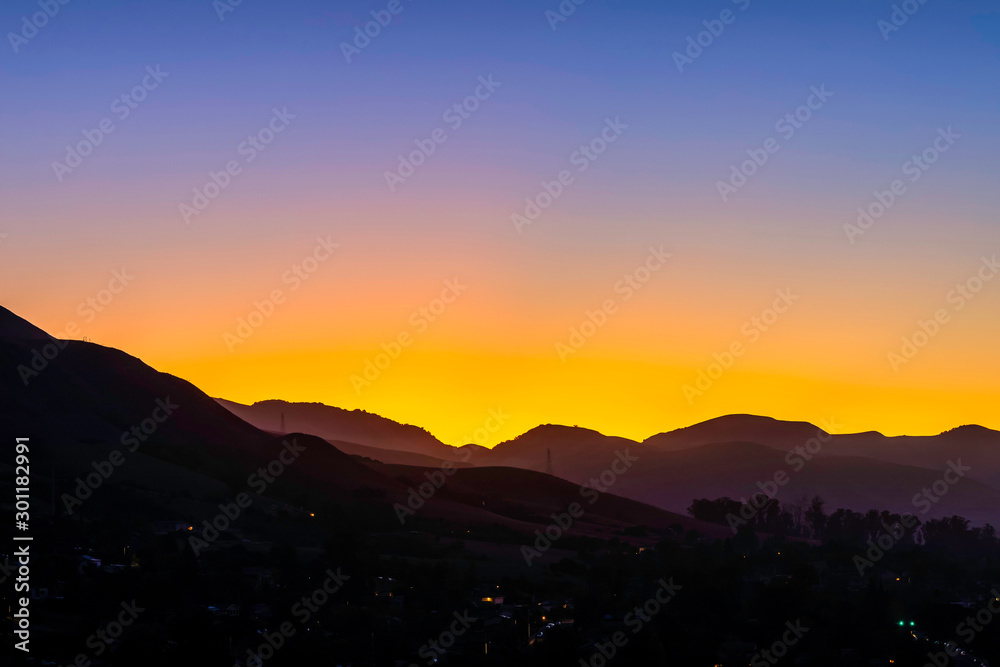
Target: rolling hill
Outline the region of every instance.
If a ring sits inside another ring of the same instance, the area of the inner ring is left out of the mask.
[[[102,496],[129,503],[128,511],[141,507],[147,519],[172,517],[194,524],[218,511],[214,504],[248,490],[250,476],[263,474],[292,443],[301,452],[277,474],[265,494],[299,507],[327,504],[356,507],[365,503],[385,517],[393,517],[392,504],[406,502],[412,486],[382,464],[368,465],[340,448],[367,447],[370,454],[392,451],[323,438],[302,432],[274,435],[245,422],[189,382],[154,369],[124,352],[87,342],[58,341],[4,309],[0,313],[0,422],[12,437],[31,437],[33,484],[52,483],[54,496],[63,497],[119,451],[122,460],[93,492],[95,500],[86,502],[87,514],[121,521],[125,508],[100,501]],[[551,522],[537,499],[545,498],[545,507],[564,508],[578,498],[578,488],[561,480],[520,470],[492,468],[482,472],[475,499],[463,492],[469,479],[462,470],[448,490],[427,503],[420,515],[449,525],[500,524],[529,535]],[[649,525],[691,524],[691,520],[631,501],[609,497],[601,502],[612,514],[592,513],[593,521],[607,525],[630,526],[622,502]],[[348,432],[372,437],[381,430],[428,442],[425,432],[364,413],[356,416],[363,424]],[[416,452],[403,452],[419,461],[438,459]],[[593,534],[583,522],[570,533]],[[261,526],[262,531],[280,530],[276,524]],[[491,511],[490,506],[504,507],[504,513]],[[520,493],[532,501],[518,501]],[[51,508],[62,515],[59,503]],[[429,470],[410,466],[409,471]]]
[[[809,422],[790,422],[752,415],[731,415],[651,437],[642,442],[603,434],[590,429],[549,424],[536,427],[473,458],[476,466],[501,466],[543,472],[551,461],[554,475],[581,485],[610,467],[618,452],[628,451],[642,462],[616,482],[613,493],[683,514],[695,497],[748,497],[782,470],[790,480],[778,490],[781,502],[798,503],[803,497],[824,496],[830,509],[842,507],[862,512],[872,508],[923,513],[925,502],[914,507],[913,498],[940,478],[951,459],[971,468],[966,476],[926,512],[927,519],[958,514],[979,522],[1000,520],[1000,491],[991,485],[1000,473],[1000,433],[979,427],[962,427],[937,436],[888,438],[877,433],[830,435]],[[385,463],[413,464],[401,453],[378,452],[373,457]],[[793,452],[812,442],[814,455]]]

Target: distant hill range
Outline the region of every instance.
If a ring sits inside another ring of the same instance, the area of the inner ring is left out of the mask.
[[[444,461],[469,462],[487,449],[476,445],[457,447],[445,445],[423,428],[398,422],[361,410],[347,410],[318,403],[295,403],[278,400],[268,400],[246,405],[222,399],[215,400],[236,415],[261,429],[274,433],[285,432],[301,432],[313,434],[328,440],[342,442],[349,453],[374,458],[390,458],[388,462],[418,465],[439,465]]]
[[[1000,487],[1000,432],[977,425],[963,425],[933,436],[886,436],[874,431],[851,434],[833,435],[829,441],[823,444],[818,456],[859,456],[886,462],[933,469],[942,468],[950,458],[962,457],[964,465],[972,466],[969,477]],[[754,442],[784,451],[801,445],[821,432],[818,427],[807,422],[792,422],[751,415],[729,415],[684,428],[652,436],[643,443],[664,451],[674,451],[711,443],[741,440]]]
[[[154,369],[124,352],[87,342],[58,340],[7,310],[0,307],[0,419],[7,437],[30,436],[37,445],[32,471],[52,479],[58,498],[115,450],[123,449],[123,433],[149,420],[160,400],[178,406],[108,479],[107,485],[142,489],[151,511],[165,518],[185,503],[162,498],[231,497],[253,471],[273,460],[290,437],[307,447],[301,458],[271,491],[287,502],[305,495],[356,502],[360,496],[388,505],[407,500],[415,481],[450,460],[460,469],[421,512],[454,523],[497,523],[530,533],[545,521],[543,510],[580,500],[579,485],[598,480],[626,453],[638,461],[615,478],[605,498],[619,498],[595,504],[575,529],[587,535],[627,526],[630,511],[636,524],[695,527],[705,535],[716,529],[683,515],[694,498],[745,497],[772,484],[778,472],[788,476],[788,484],[774,488],[780,501],[794,505],[819,494],[832,509],[914,511],[923,519],[958,514],[975,521],[998,523],[1000,507],[1000,432],[976,426],[963,426],[935,436],[886,437],[874,432],[827,437],[813,424],[735,414],[635,441],[577,427],[542,425],[493,448],[447,446],[425,430],[361,411],[350,411],[324,405],[266,401],[249,406],[211,398],[189,382]],[[925,514],[912,498],[942,478],[950,460],[970,468]],[[808,460],[794,451],[813,440],[815,456]],[[554,477],[545,474],[550,452]],[[88,512],[100,507],[100,500],[88,502]]]
[[[478,466],[504,466],[545,472],[550,451],[554,475],[582,485],[612,464],[616,452],[627,450],[642,462],[617,480],[614,493],[682,513],[695,497],[747,497],[772,482],[779,471],[787,475],[787,483],[777,488],[777,499],[790,504],[802,503],[804,498],[821,495],[829,508],[886,509],[931,518],[958,514],[977,522],[1000,520],[1000,432],[977,426],[963,426],[938,435],[888,437],[876,432],[830,435],[814,424],[750,415],[730,415],[655,435],[640,442],[578,427],[542,425],[488,450],[478,448],[474,456],[461,458],[462,448],[448,447],[422,429],[379,418],[379,428],[365,430],[364,444],[375,449],[352,451],[388,463],[413,464],[412,455],[461,461]],[[351,420],[371,424],[374,415],[309,404],[267,401],[248,406],[221,401],[236,414],[259,427],[273,426],[275,410],[283,410],[287,417],[305,404],[315,433],[346,434]],[[913,497],[940,480],[951,461],[969,468],[966,475],[924,513],[927,502],[913,503]],[[376,437],[379,432],[391,433],[394,448]],[[399,439],[409,437],[404,448]]]
[[[30,437],[32,483],[42,499],[52,495],[52,503],[38,501],[36,512],[64,514],[66,494],[72,495],[80,482],[103,466],[108,474],[72,516],[110,521],[179,520],[196,525],[218,513],[218,502],[231,501],[240,491],[254,491],[247,479],[274,462],[291,442],[302,451],[264,492],[269,500],[285,507],[328,506],[341,513],[363,502],[374,508],[372,515],[400,530],[393,505],[407,503],[417,486],[446,458],[484,449],[444,446],[425,431],[370,414],[314,405],[296,405],[267,402],[250,407],[214,400],[187,381],[156,370],[120,350],[80,341],[59,341],[0,306],[0,421],[4,438]],[[581,500],[578,487],[556,477],[525,470],[484,467],[456,471],[447,484],[420,509],[421,517],[437,521],[441,530],[452,534],[458,527],[501,525],[529,536],[551,523],[550,514]],[[608,539],[633,526],[694,529],[704,535],[723,534],[727,529],[607,493],[567,533]],[[7,488],[14,478],[10,460],[0,461],[0,487]],[[281,410],[295,430],[279,434]],[[129,445],[137,427],[142,437],[134,449]],[[279,534],[282,526],[275,524],[258,528]],[[373,461],[364,461],[351,453],[358,451]],[[399,459],[391,463],[375,457]]]

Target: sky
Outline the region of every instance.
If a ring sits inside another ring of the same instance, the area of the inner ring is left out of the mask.
[[[186,378],[213,396],[244,402],[275,398],[359,408],[425,427],[447,443],[493,445],[542,423],[571,424],[637,439],[733,412],[828,423],[830,431],[932,434],[969,422],[1000,429],[1000,356],[996,348],[1000,303],[997,156],[1000,152],[1000,2],[847,0],[835,3],[751,0],[430,2],[105,1],[100,3],[11,0],[0,7],[0,198],[0,303],[53,334],[120,348],[160,370]]]

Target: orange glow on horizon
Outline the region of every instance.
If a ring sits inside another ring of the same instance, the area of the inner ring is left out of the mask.
[[[341,247],[304,282],[285,282],[285,273],[309,254],[330,229],[260,239],[233,235],[212,226],[183,230],[206,245],[143,246],[142,256],[123,263],[108,251],[102,271],[71,262],[59,277],[25,259],[39,247],[11,257],[11,267],[33,288],[15,294],[3,305],[57,336],[73,321],[89,340],[123,350],[160,370],[189,380],[210,395],[245,403],[274,398],[364,410],[427,429],[445,443],[493,446],[543,423],[575,425],[637,440],[727,414],[748,413],[815,423],[832,418],[842,432],[876,430],[888,435],[933,434],[971,422],[999,430],[1000,364],[993,333],[1000,328],[1000,281],[988,285],[959,311],[948,303],[949,289],[975,272],[984,250],[956,245],[913,263],[897,258],[891,245],[837,246],[822,263],[808,252],[788,252],[784,245],[756,247],[751,261],[738,233],[721,245],[710,227],[663,245],[672,257],[637,290],[619,289],[623,276],[635,275],[665,234],[643,234],[641,239],[606,250],[585,238],[569,238],[556,220],[532,230],[531,244],[504,229],[488,241],[465,238],[460,230],[446,242],[431,245],[403,230],[391,243],[362,229],[343,229],[330,237]],[[950,307],[951,319],[911,360],[894,370],[887,357],[942,307]],[[136,279],[90,322],[78,305],[106,285],[111,271],[125,266]],[[285,297],[243,340],[227,340],[276,289]],[[686,392],[738,343],[743,351],[699,396]],[[383,354],[395,355],[368,385],[353,382]],[[783,291],[796,298],[775,320],[766,314]],[[498,429],[486,430],[492,410],[507,415]],[[442,295],[455,280],[462,288],[439,308]],[[574,331],[588,333],[579,349],[573,348]],[[598,313],[610,299],[615,307],[605,318]],[[448,222],[466,224],[460,210]]]
[[[447,444],[459,445],[471,442],[490,447],[544,423],[575,425],[637,440],[727,414],[745,413],[835,425],[834,432],[843,433],[877,430],[886,435],[932,435],[969,422],[1000,428],[996,415],[997,394],[984,388],[936,389],[901,384],[878,386],[733,369],[691,406],[679,389],[694,380],[695,369],[685,366],[588,358],[567,369],[556,359],[542,357],[487,355],[412,350],[359,396],[354,392],[342,369],[362,369],[366,351],[304,352],[234,360],[225,356],[172,365],[164,369],[191,380],[211,395],[245,403],[275,398],[293,401],[320,402],[348,409],[363,409],[394,420],[424,427]],[[499,429],[487,431],[488,418],[498,413],[506,418]]]

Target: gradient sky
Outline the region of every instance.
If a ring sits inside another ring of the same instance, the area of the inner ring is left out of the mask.
[[[220,20],[211,0],[69,2],[15,52],[9,38],[39,4],[14,0],[0,8],[0,155],[0,303],[58,336],[73,322],[83,337],[122,349],[215,395],[245,402],[277,397],[363,409],[424,426],[447,443],[469,442],[497,408],[510,417],[478,441],[492,445],[543,422],[577,424],[636,439],[734,411],[810,421],[833,418],[840,431],[928,434],[973,421],[1000,429],[1000,279],[987,282],[960,310],[947,295],[999,251],[997,157],[1000,153],[1000,2],[930,0],[885,40],[877,23],[893,14],[892,2],[742,2],[588,0],[553,31],[545,15],[558,1],[483,3],[402,1],[403,11],[348,64],[339,46],[388,2],[243,2]],[[842,228],[898,177],[908,190],[852,245]],[[517,233],[510,218],[565,168],[575,180],[532,225]],[[188,225],[177,208],[232,159],[243,171]],[[439,127],[449,138],[393,193],[383,174]],[[726,202],[716,184],[771,136],[781,148]],[[563,362],[555,347],[609,298],[619,308],[582,348]],[[736,18],[681,74],[671,56],[728,8]],[[223,337],[276,288],[286,297],[265,322],[231,352]],[[116,128],[60,183],[52,166],[107,117]],[[582,174],[569,162],[574,151],[600,134],[608,117],[629,127]],[[941,308],[949,320],[909,362],[894,369],[887,357]],[[961,137],[915,183],[902,167],[948,126]],[[502,85],[456,130],[441,115],[490,76]],[[662,245],[671,259],[628,301],[614,286]],[[402,332],[413,342],[359,393],[350,379]],[[694,401],[682,389],[736,341],[746,351]],[[237,147],[269,122],[275,107],[296,116],[249,164]],[[823,85],[834,95],[787,140],[774,125]],[[313,251],[320,236],[340,246],[297,290],[282,276]],[[425,331],[411,318],[456,277],[467,288]],[[157,66],[169,75],[122,120],[111,106]],[[754,341],[743,328],[787,288],[799,299]],[[135,278],[97,314],[86,306],[122,267]]]

